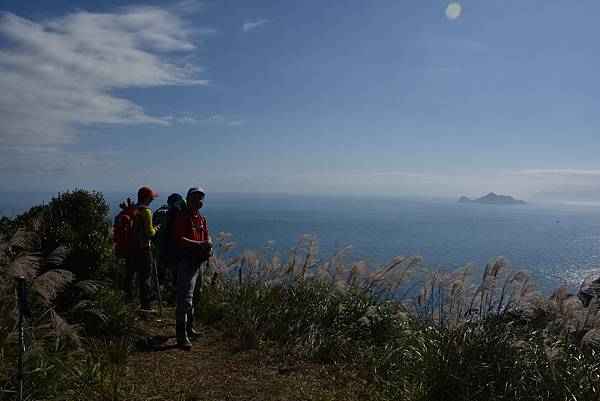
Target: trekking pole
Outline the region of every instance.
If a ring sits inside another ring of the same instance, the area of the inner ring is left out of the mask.
[[[206,262],[206,266],[207,272],[211,273],[210,272],[210,257],[209,257]]]
[[[25,279],[22,275],[16,278],[16,282],[18,297],[18,314],[19,312],[18,329],[19,355],[17,375],[17,393],[19,401],[23,401],[24,377],[23,370],[25,350],[24,327],[24,318],[29,316],[29,310],[27,301],[26,284]]]
[[[158,302],[160,318],[161,319],[157,321],[163,321],[162,300],[160,286],[156,260],[156,256],[154,251],[154,247],[152,244],[152,262],[155,278],[156,287],[157,291],[158,298]]]

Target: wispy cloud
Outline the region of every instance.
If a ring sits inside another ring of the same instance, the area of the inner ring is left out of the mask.
[[[514,170],[505,172],[508,174],[522,176],[542,178],[563,179],[567,180],[576,179],[600,179],[600,170],[565,169],[526,169],[522,170]]]
[[[256,21],[247,21],[242,24],[242,30],[247,32],[263,25],[269,22],[269,20],[263,19]]]
[[[249,125],[250,123],[249,121],[245,120],[239,118],[234,115],[220,114],[216,114],[198,120],[198,123],[213,124],[219,125],[236,126],[240,126]]]
[[[172,116],[166,117],[166,121],[174,121],[179,123],[192,124],[206,124],[221,125],[235,127],[249,125],[250,123],[249,121],[242,119],[234,115],[228,114],[215,114],[199,118],[188,116]]]
[[[548,188],[556,189],[565,188],[571,189],[575,187],[585,187],[600,188],[600,170],[572,169],[529,169],[506,171],[505,174],[532,182],[536,182],[544,185]]]
[[[405,170],[337,173],[315,171],[314,173],[295,173],[283,171],[274,171],[270,173],[255,171],[251,169],[241,171],[213,172],[201,179],[216,191],[239,192],[328,193],[342,193],[364,195],[416,196],[453,199],[458,200],[460,196],[479,197],[491,192],[528,200],[542,199],[549,200],[563,199],[584,201],[597,201],[600,197],[600,171],[592,170],[552,169],[539,169],[504,171],[456,172],[433,172]],[[554,178],[557,174],[561,180],[547,179],[548,174]],[[573,173],[578,179],[569,178]],[[583,177],[591,179],[586,182]]]
[[[191,39],[197,33],[175,13],[152,7],[134,7],[114,13],[97,14],[81,11],[56,19],[34,22],[9,13],[0,13],[0,36],[4,38],[6,45],[0,51],[0,91],[3,95],[0,101],[0,143],[4,145],[52,145],[73,142],[79,127],[92,124],[169,124],[167,120],[147,114],[141,106],[113,94],[112,90],[133,87],[147,87],[167,85],[205,85],[209,82],[198,77],[203,68],[172,59],[168,54],[192,51],[196,47]],[[203,30],[200,34],[210,33]]]
[[[268,175],[261,174],[233,173],[222,177],[214,186],[231,191],[247,191],[268,192],[277,187],[277,191],[286,192],[351,193],[364,194],[425,194],[439,194],[440,186],[449,181],[449,177],[426,173],[397,171],[383,172],[336,174],[321,173],[312,175],[280,174],[276,173]]]
[[[256,177],[251,175],[245,174],[235,173],[231,175],[231,179],[234,180],[252,180],[256,179]]]
[[[476,40],[455,36],[448,36],[444,37],[437,37],[429,39],[425,42],[425,46],[431,50],[436,51],[469,51],[474,52],[487,50],[488,46],[483,43]]]
[[[556,168],[549,169],[531,169],[513,170],[505,171],[504,176],[513,177],[517,180],[527,183],[531,189],[535,191],[532,196],[536,198],[548,200],[589,201],[591,200],[596,201],[600,198],[600,170],[586,169]]]
[[[570,180],[576,183],[568,187],[565,180],[557,181],[538,178],[526,175],[526,171],[539,173],[539,170],[491,171],[467,172],[432,172],[408,170],[336,173],[326,171],[310,173],[300,173],[284,171],[275,171],[271,173],[256,171],[250,169],[241,171],[216,172],[201,178],[215,190],[234,192],[278,192],[301,193],[336,193],[407,196],[440,197],[458,200],[459,196],[479,197],[491,192],[529,200],[542,194],[547,198],[548,191],[560,191],[563,198],[572,200],[583,199],[600,199],[600,178],[596,178],[596,186],[576,180]],[[593,177],[598,177],[594,170],[578,170],[588,173]]]
[[[184,0],[169,6],[169,10],[179,13],[183,13],[187,14],[192,13],[200,13],[206,11],[206,4],[204,1],[192,0]]]
[[[353,179],[357,178],[372,179],[374,178],[379,179],[393,179],[391,180],[400,179],[444,179],[443,176],[427,173],[423,173],[400,171],[389,171],[387,172],[374,172],[370,173],[358,174],[349,175],[348,177]],[[345,177],[343,174],[338,177]]]
[[[3,167],[20,166],[37,165],[41,159],[40,168],[60,170],[70,166],[97,166],[94,156],[70,155],[56,146],[77,141],[83,127],[98,124],[154,124],[167,125],[172,122],[164,117],[148,115],[142,106],[115,94],[114,89],[140,88],[170,85],[207,85],[208,81],[201,78],[203,68],[192,63],[182,54],[194,51],[201,38],[215,31],[191,26],[182,18],[179,9],[199,8],[201,3],[187,0],[173,9],[163,9],[156,7],[126,7],[111,13],[94,13],[78,11],[59,18],[36,21],[25,19],[8,12],[0,12],[0,38],[5,43],[0,52],[0,143],[3,148]]]
[[[5,146],[0,148],[0,178],[4,175],[11,175],[16,173],[37,175],[45,173],[57,173],[70,171],[93,170],[112,168],[118,167],[118,163],[114,162],[114,157],[123,156],[116,151],[94,152],[73,154],[52,146]]]

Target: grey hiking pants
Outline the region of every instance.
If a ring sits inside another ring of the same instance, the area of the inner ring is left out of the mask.
[[[203,271],[202,264],[198,262],[194,262],[189,258],[185,258],[177,264],[177,284],[176,307],[176,322],[184,322],[188,320],[187,315],[193,313],[193,301],[194,291],[197,284],[199,290],[201,290],[202,284]]]

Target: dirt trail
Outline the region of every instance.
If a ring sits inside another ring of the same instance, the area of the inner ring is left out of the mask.
[[[148,346],[132,350],[128,359],[127,382],[135,383],[136,393],[132,398],[143,400],[276,400],[281,401],[304,400],[353,400],[358,399],[353,385],[341,383],[334,384],[322,365],[293,362],[281,355],[253,350],[239,352],[216,331],[203,328],[203,335],[200,339],[192,340],[194,347],[189,353],[176,348],[174,335],[175,329],[172,319],[158,324],[155,318],[150,317],[144,324],[154,341]]]

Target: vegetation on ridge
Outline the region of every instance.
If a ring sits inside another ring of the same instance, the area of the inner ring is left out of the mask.
[[[211,261],[211,270],[206,272],[196,313],[205,326],[211,327],[240,352],[282,352],[287,360],[319,364],[334,384],[362,389],[356,397],[369,399],[434,400],[598,400],[600,389],[600,302],[596,297],[585,308],[581,300],[561,287],[548,299],[536,291],[527,271],[513,271],[505,257],[490,262],[480,275],[472,264],[449,273],[425,268],[419,256],[398,257],[381,266],[349,258],[350,248],[340,248],[327,260],[319,260],[316,239],[305,235],[286,257],[268,247],[234,256],[231,235],[221,233],[217,238],[216,254]],[[134,311],[122,303],[119,287],[122,269],[111,253],[106,204],[100,194],[77,190],[59,195],[47,205],[36,207],[15,219],[3,219],[0,223],[0,310],[0,390],[14,390],[16,347],[13,277],[25,274],[29,283],[33,316],[27,323],[27,386],[29,399],[139,399],[139,394],[169,397],[159,382],[140,389],[140,382],[126,380],[132,376],[127,356],[139,351],[135,346],[143,333]],[[200,395],[181,389],[171,398],[202,399]]]

